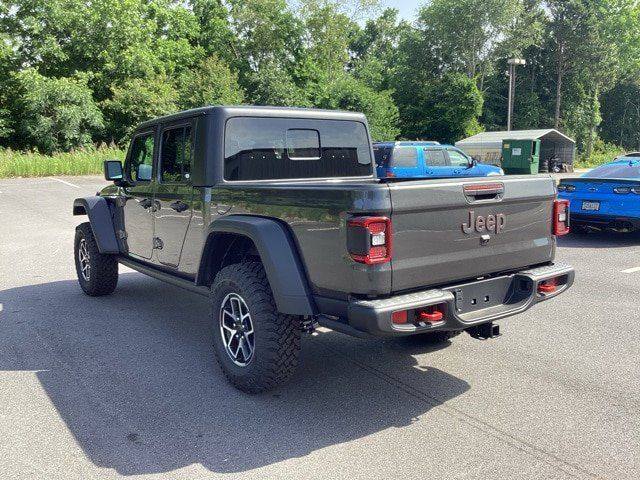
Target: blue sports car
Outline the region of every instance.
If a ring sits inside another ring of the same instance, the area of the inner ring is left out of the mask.
[[[636,158],[621,158],[598,167],[578,178],[562,179],[558,187],[559,197],[570,201],[570,215],[572,232],[584,232],[590,230],[603,230],[607,229],[623,232],[628,232],[640,230],[640,157]]]

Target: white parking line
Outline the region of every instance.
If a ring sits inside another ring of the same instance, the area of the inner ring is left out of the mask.
[[[46,177],[48,178],[59,182],[72,187],[80,189],[79,188],[81,187],[76,185],[60,179],[52,177]]]
[[[621,271],[621,273],[629,274],[633,273],[640,272],[640,267],[633,267],[635,268],[631,268]]]

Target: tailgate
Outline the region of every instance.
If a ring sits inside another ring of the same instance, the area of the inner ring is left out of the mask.
[[[553,259],[555,252],[555,239],[552,234],[552,214],[555,191],[553,180],[549,177],[522,176],[493,179],[462,179],[430,180],[389,184],[392,207],[393,243],[392,288],[394,292],[450,283],[461,280],[548,262]]]

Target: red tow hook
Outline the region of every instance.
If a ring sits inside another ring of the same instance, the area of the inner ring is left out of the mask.
[[[428,308],[427,310],[420,311],[418,316],[421,321],[428,323],[434,323],[442,321],[444,317],[443,311],[439,310],[437,306]]]
[[[553,278],[554,279],[547,280],[540,283],[538,285],[537,289],[538,293],[544,294],[548,294],[555,293],[557,290],[557,279]]]

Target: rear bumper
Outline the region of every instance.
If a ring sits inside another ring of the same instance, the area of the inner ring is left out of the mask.
[[[628,228],[630,227],[635,230],[640,229],[640,217],[621,215],[590,214],[576,213],[570,212],[570,218],[571,226],[589,226],[601,229],[615,229]]]
[[[574,281],[574,268],[559,263],[546,266],[529,269],[507,275],[460,284],[440,289],[433,289],[381,299],[351,301],[348,305],[346,319],[321,316],[319,320],[320,324],[344,333],[360,336],[402,336],[437,331],[463,330],[474,326],[517,314],[540,302],[556,297],[568,289]],[[442,321],[427,323],[418,320],[418,312],[437,305],[444,311]],[[543,281],[558,278],[558,286],[554,293],[538,293],[538,285]],[[393,324],[391,317],[393,312],[407,310],[409,321],[405,324]]]

